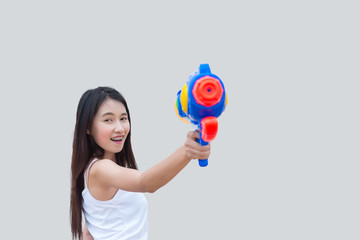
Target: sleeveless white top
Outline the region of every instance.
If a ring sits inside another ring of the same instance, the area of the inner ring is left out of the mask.
[[[112,199],[104,201],[96,200],[91,194],[87,186],[86,179],[89,170],[93,163],[99,159],[94,159],[90,164],[84,175],[85,181],[85,187],[82,192],[83,202],[83,211],[87,227],[89,231],[95,240],[146,240],[148,233],[148,208],[147,201],[143,193],[130,192],[121,190],[119,189]]]

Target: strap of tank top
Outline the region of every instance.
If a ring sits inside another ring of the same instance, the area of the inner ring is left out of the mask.
[[[94,158],[96,159],[92,160],[85,172],[84,176],[84,180],[85,188],[87,188],[87,185],[86,178],[90,168],[93,164],[94,163],[100,159]]]

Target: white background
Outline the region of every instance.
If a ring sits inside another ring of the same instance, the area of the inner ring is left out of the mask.
[[[145,170],[170,154],[183,143],[186,133],[192,128],[178,119],[174,111],[176,93],[201,63],[209,63],[212,71],[222,79],[229,96],[229,105],[219,120],[219,133],[213,144],[208,168],[199,168],[195,160],[169,184],[154,194],[145,194],[149,202],[149,240],[170,239],[243,239],[247,240],[344,239],[360,239],[359,147],[360,139],[359,89],[360,65],[359,4],[355,1],[198,1],[35,1],[5,1],[0,2],[0,56],[1,166],[0,170],[1,198],[1,235],[11,239],[70,239],[69,210],[71,149],[77,103],[84,90],[101,86],[110,86],[119,90],[127,98],[133,122],[132,128],[134,153],[141,170]]]

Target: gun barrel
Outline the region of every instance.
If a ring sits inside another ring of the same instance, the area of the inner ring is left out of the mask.
[[[192,93],[196,102],[201,105],[208,107],[210,107],[220,102],[222,98],[224,90],[219,80],[213,77],[209,76],[204,76],[196,81],[193,88]]]

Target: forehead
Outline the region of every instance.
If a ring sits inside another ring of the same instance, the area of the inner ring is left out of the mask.
[[[125,106],[119,101],[111,99],[106,99],[100,106],[98,110],[97,115],[101,115],[105,113],[111,113],[118,114],[127,113]]]

